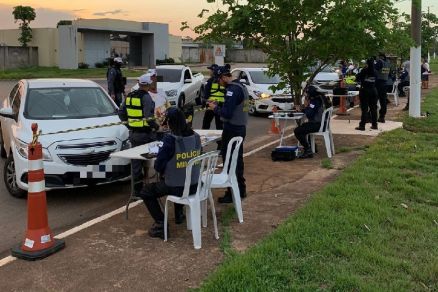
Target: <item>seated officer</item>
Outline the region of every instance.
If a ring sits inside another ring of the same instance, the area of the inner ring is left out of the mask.
[[[164,179],[159,182],[146,185],[139,194],[156,223],[150,229],[148,234],[152,237],[164,238],[164,216],[159,203],[158,198],[169,195],[182,196],[184,188],[187,161],[201,154],[201,143],[200,136],[188,127],[184,114],[180,109],[174,108],[168,108],[166,117],[167,123],[170,130],[170,134],[166,134],[163,139],[163,145],[159,151],[154,167],[155,169]],[[190,193],[196,192],[199,175],[199,167],[194,166],[192,172]],[[175,205],[175,220],[177,224],[183,221],[182,205]]]
[[[313,158],[313,153],[310,144],[306,136],[311,133],[318,132],[321,125],[322,115],[325,109],[328,105],[328,102],[325,96],[317,90],[314,86],[310,86],[307,91],[308,99],[306,99],[304,108],[302,111],[307,116],[308,121],[295,128],[294,132],[296,137],[300,143],[304,147],[304,151],[300,158]]]

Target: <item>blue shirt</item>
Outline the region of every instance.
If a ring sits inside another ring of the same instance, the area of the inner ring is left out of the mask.
[[[225,101],[221,108],[217,107],[215,109],[215,113],[217,113],[225,120],[224,125],[224,129],[240,129],[246,126],[240,126],[232,125],[225,121],[231,119],[237,106],[244,101],[244,93],[240,87],[231,83],[226,86]],[[237,79],[232,82],[239,82]]]
[[[309,121],[314,121],[319,110],[323,105],[321,99],[317,97],[314,97],[316,98],[312,98],[309,102],[309,105],[303,110],[304,114],[305,114]]]

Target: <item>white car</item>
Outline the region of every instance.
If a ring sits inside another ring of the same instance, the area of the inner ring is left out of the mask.
[[[277,74],[271,77],[267,74],[268,70],[267,68],[237,68],[231,71],[234,79],[239,79],[247,88],[250,96],[251,106],[250,104],[249,114],[254,115],[261,113],[271,113],[275,105],[280,110],[291,110],[293,107],[293,100],[290,94],[284,94],[284,90],[278,90],[274,93],[270,88],[271,86],[276,85],[280,82],[280,78]]]
[[[160,65],[155,68],[158,80],[157,85],[157,91],[164,92],[166,99],[170,104],[172,106],[177,106],[181,108],[186,104],[194,103],[199,104],[201,103],[201,98],[203,91],[203,85],[204,75],[200,73],[192,74],[191,70],[189,67],[181,65]],[[130,91],[138,90],[138,84],[134,85]]]
[[[323,68],[321,72],[317,73],[317,74],[313,80],[312,84],[318,87],[323,91],[327,92],[328,93],[332,93],[333,88],[339,87],[340,79],[340,72],[339,72],[333,67],[329,65],[328,65]]]
[[[4,182],[10,194],[16,197],[25,197],[28,186],[28,171],[27,148],[32,139],[31,125],[36,122],[43,134],[77,128],[120,122],[117,112],[117,107],[105,91],[96,83],[88,80],[68,79],[36,79],[32,80],[21,80],[15,85],[10,94],[4,101],[0,110],[1,136],[0,145],[2,157],[7,158],[4,167]],[[46,189],[66,188],[100,184],[125,179],[130,175],[129,161],[109,157],[112,152],[121,150],[129,147],[127,128],[123,125],[115,125],[110,127],[98,128],[58,134],[40,136],[38,141],[42,144]]]

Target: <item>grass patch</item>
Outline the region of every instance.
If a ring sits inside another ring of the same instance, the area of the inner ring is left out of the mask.
[[[236,218],[235,214],[235,210],[234,207],[230,207],[225,210],[225,211],[222,216],[221,221],[221,232],[222,236],[220,240],[220,246],[221,250],[225,255],[227,259],[232,257],[236,255],[237,253],[232,247],[231,242],[232,244],[232,239],[230,229],[230,222]]]
[[[60,69],[57,67],[32,67],[28,68],[15,69],[0,71],[0,79],[7,80],[29,79],[34,78],[106,78],[107,68],[74,69]],[[143,71],[137,71],[133,70],[123,69],[123,75],[127,77],[139,77]]]
[[[425,113],[428,112],[429,114],[427,117],[421,118],[406,117],[404,121],[404,128],[410,131],[416,132],[431,133],[438,133],[438,91],[433,89],[426,97],[424,101],[421,106],[421,111]]]
[[[322,158],[321,165],[322,168],[331,169],[333,168],[333,166],[332,162],[330,158],[324,158],[323,160]]]
[[[309,291],[322,290],[345,291],[437,291],[438,284],[438,135],[429,129],[436,124],[432,119],[421,120],[420,124],[407,118],[405,122],[420,132],[411,132],[400,129],[381,135],[356,162],[347,168],[336,181],[314,195],[308,204],[290,217],[269,236],[243,254],[236,255],[228,260],[202,284],[201,291]],[[436,104],[438,95],[436,91],[426,99],[432,111],[438,111]]]
[[[362,151],[368,148],[367,144],[362,146],[356,146],[352,147],[348,146],[343,146],[336,150],[338,151],[335,152],[340,153],[348,153],[354,151]]]

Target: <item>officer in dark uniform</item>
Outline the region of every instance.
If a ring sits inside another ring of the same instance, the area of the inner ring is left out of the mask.
[[[119,110],[119,116],[122,121],[128,121],[127,127],[129,128],[129,138],[132,146],[134,147],[142,145],[156,140],[155,130],[158,128],[154,120],[154,113],[155,105],[148,91],[153,82],[150,74],[145,74],[140,77],[138,82],[139,86],[139,89],[130,93],[123,102]],[[140,181],[143,179],[143,169],[141,160],[132,160],[134,181]],[[140,191],[142,184],[136,184],[135,189],[136,192]]]
[[[320,128],[322,119],[323,112],[329,105],[327,99],[323,93],[319,92],[317,88],[311,85],[307,90],[307,95],[308,99],[306,99],[304,107],[302,110],[307,117],[308,121],[295,128],[294,132],[295,136],[304,148],[304,153],[298,158],[312,158],[313,154],[307,135],[311,133],[318,132]]]
[[[200,136],[196,133],[187,125],[184,113],[180,109],[174,108],[168,108],[166,116],[166,121],[170,130],[170,134],[166,134],[163,139],[163,145],[159,151],[154,167],[157,172],[161,174],[164,179],[159,182],[146,185],[142,190],[139,195],[143,200],[155,222],[148,232],[151,237],[164,238],[164,216],[159,203],[158,198],[169,195],[182,196],[183,192],[186,175],[186,167],[189,160],[201,154],[201,143]],[[199,166],[193,166],[191,180],[190,193],[196,192],[200,169]],[[182,205],[175,205],[175,219],[176,223],[182,223]]]
[[[248,119],[249,99],[249,95],[247,89],[237,80],[233,80],[229,66],[222,66],[217,69],[218,80],[220,85],[226,87],[225,100],[223,105],[220,109],[215,102],[209,102],[209,107],[218,114],[219,114],[223,122],[222,143],[221,152],[224,162],[228,154],[227,151],[228,144],[231,139],[238,136],[245,138],[246,134],[246,127]],[[236,174],[241,198],[246,198],[246,187],[244,175],[243,146],[243,142],[239,150],[236,169]],[[232,197],[231,190],[228,189],[224,196],[219,199],[219,203],[232,203]]]
[[[378,129],[377,122],[377,100],[378,96],[375,84],[376,84],[376,79],[377,73],[374,67],[374,59],[368,59],[366,67],[362,69],[360,73],[356,76],[358,81],[361,85],[359,93],[361,112],[361,120],[358,127],[355,128],[356,130],[365,131],[365,125],[371,115],[371,122],[372,124],[371,129]]]
[[[125,93],[125,80],[123,77],[121,69],[122,63],[123,63],[122,58],[118,57],[115,57],[113,65],[107,74],[108,92],[119,108],[122,102],[124,91]]]
[[[379,57],[375,65],[375,70],[376,68],[377,74],[375,84],[377,91],[378,95],[378,99],[380,103],[380,106],[378,122],[385,123],[385,117],[387,110],[387,92],[386,85],[388,81],[389,75],[391,68],[390,63],[387,59],[384,53],[379,53]]]
[[[213,64],[207,68],[211,71],[210,77],[207,82],[204,88],[204,99],[208,102],[215,102],[219,107],[223,107],[225,92],[225,88],[219,84],[218,80],[218,76],[216,76],[216,72],[218,68],[218,64]],[[202,129],[210,129],[210,125],[214,117],[215,121],[216,129],[223,129],[223,124],[221,120],[220,115],[215,113],[214,111],[207,108],[204,115]]]

